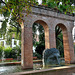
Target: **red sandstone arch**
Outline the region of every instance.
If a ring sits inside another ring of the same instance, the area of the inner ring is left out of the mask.
[[[23,69],[33,68],[33,61],[32,46],[33,46],[32,41],[32,25],[34,22],[38,22],[42,25],[43,25],[45,32],[45,40],[46,48],[56,48],[55,32],[55,27],[56,25],[60,26],[63,32],[64,45],[65,55],[64,53],[65,57],[65,62],[68,63],[73,62],[75,60],[74,57],[74,50],[73,43],[72,32],[72,28],[74,25],[74,18],[73,16],[65,15],[64,14],[55,12],[48,9],[48,11],[46,8],[42,8],[34,6],[33,8],[32,6],[32,14],[31,12],[28,16],[24,16],[26,15],[26,12],[23,12],[24,15],[23,20],[24,20],[22,24],[21,22],[21,27],[22,31],[20,32],[22,32],[21,36],[22,34],[21,40],[22,38],[21,46],[22,44],[21,56],[22,54],[21,61],[21,65]]]
[[[49,28],[47,24],[47,23],[42,20],[38,20],[33,23],[38,23],[43,26],[45,35],[45,49],[50,48],[49,35]]]
[[[70,50],[69,42],[70,44],[69,39],[69,37],[68,30],[66,26],[67,25],[65,25],[61,23],[60,23],[55,26],[59,26],[61,28],[63,36],[63,40],[64,52],[65,63],[71,63],[71,61],[74,56],[73,52],[74,54],[74,52]]]

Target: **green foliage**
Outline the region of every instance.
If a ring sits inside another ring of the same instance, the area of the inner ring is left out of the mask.
[[[40,43],[36,41],[37,42],[33,43],[34,48],[35,47]],[[34,38],[33,37],[33,39],[34,39]],[[33,42],[34,42],[34,41],[33,40]]]
[[[2,56],[2,52],[4,51],[4,56],[5,54],[4,58],[12,58],[17,59],[17,56],[21,56],[21,48],[19,46],[13,47],[15,48],[11,48],[9,47],[5,48],[1,46],[0,47],[0,60]]]
[[[15,58],[16,60],[17,56],[20,56],[21,52],[21,48],[19,46],[15,46],[17,47],[11,48],[9,47],[4,50],[5,56],[5,58]]]
[[[43,31],[39,36],[39,43],[42,43],[44,46],[45,42],[45,36]]]
[[[38,59],[42,59],[42,57],[39,53],[35,52],[34,54],[33,52],[33,57],[37,57]]]
[[[21,43],[21,27],[16,28],[18,27],[15,25],[17,27],[10,26],[6,36],[7,40],[7,44],[10,45],[12,40],[12,38],[14,38],[20,41]],[[16,29],[20,28],[19,29],[19,30]],[[14,37],[11,36],[15,35],[14,36]]]
[[[35,4],[33,3],[37,4],[36,0],[0,0],[0,13],[3,17],[4,15],[4,20],[1,20],[2,24],[2,28],[0,30],[0,35],[5,35],[7,26],[7,23],[9,23],[11,26],[16,28],[17,34],[19,34],[17,33],[21,34],[21,29],[20,24],[23,20],[24,13],[23,15],[22,11],[26,11],[27,15],[26,16],[31,12],[30,4],[31,5]],[[8,22],[8,21],[9,21],[10,22]],[[9,38],[9,40],[10,40],[10,39]]]
[[[2,57],[3,47],[1,45],[0,48],[0,60]]]
[[[47,3],[48,7],[52,8],[57,7],[57,3],[55,2],[53,1],[55,0],[47,0]]]
[[[4,49],[5,58],[11,58],[11,52],[12,48],[9,47]]]
[[[63,42],[63,36],[61,28],[58,26],[57,25],[55,29],[56,33],[56,48],[59,50],[61,58],[62,57],[64,57],[64,53]]]
[[[38,24],[39,23],[34,23],[33,26],[32,31],[33,29],[33,45],[37,46],[35,45],[37,44],[36,41],[37,43],[35,36],[37,35],[36,31],[37,32],[38,30],[39,34],[38,36],[39,36],[38,39],[39,37],[39,41],[38,44],[42,42],[43,43],[45,43],[44,33],[44,29],[43,29],[42,25]]]
[[[71,0],[49,0],[45,1],[43,0],[43,6],[44,4],[51,8],[56,8],[54,9],[61,11],[59,12],[64,12],[66,14],[68,12],[70,12],[70,14],[74,12],[75,10],[75,1]],[[62,2],[62,4],[59,3]],[[72,6],[73,3],[74,6]]]
[[[39,54],[42,59],[42,55],[45,48],[45,44],[43,43],[39,43],[36,48],[35,50],[37,54],[38,53]]]
[[[1,8],[0,13],[2,14],[6,14],[4,15],[5,17],[7,13],[8,15],[9,13],[9,17],[11,12],[11,15],[16,19],[14,20],[18,21],[19,23],[24,20],[23,19],[24,14],[23,16],[22,11],[24,11],[24,9],[27,13],[28,14],[31,10],[30,9],[30,5],[32,5],[37,2],[34,0],[12,0],[4,1],[2,0],[1,4],[2,2],[4,5],[5,6],[0,6],[1,7],[0,10]]]
[[[0,30],[0,35],[5,35],[6,33],[7,23],[7,19],[6,19],[2,22],[2,26]]]
[[[33,41],[34,42],[33,45],[37,48],[35,49],[36,53],[40,54],[42,58],[42,53],[45,48],[45,38],[44,31],[43,27],[39,24],[34,23],[36,24],[33,25],[33,39],[35,39],[35,36],[36,35],[38,35],[36,33],[37,29],[40,33],[39,34],[39,42],[36,41],[36,39],[35,42]],[[62,29],[61,31],[60,27],[57,26],[55,30],[56,32],[56,47],[60,52],[61,57],[64,57],[64,53],[63,44],[63,40]]]
[[[16,56],[20,56],[21,54],[21,47],[17,46],[13,48],[12,49],[12,54],[13,52],[12,56],[15,52],[16,54]]]
[[[39,23],[34,23],[33,26],[33,45],[37,48],[35,49],[36,53],[35,53],[38,58],[42,58],[42,53],[45,48],[45,39],[44,30],[42,26],[43,25],[37,24]],[[38,31],[39,32],[38,39],[39,37],[39,41],[37,43],[35,36],[38,34],[36,32]]]

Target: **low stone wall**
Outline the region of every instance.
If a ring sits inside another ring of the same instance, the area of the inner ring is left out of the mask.
[[[47,69],[37,70],[31,71],[21,72],[10,74],[11,75],[75,75],[75,65],[71,65],[73,66],[68,66],[58,67]]]

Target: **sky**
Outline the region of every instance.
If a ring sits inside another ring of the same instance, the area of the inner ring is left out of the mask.
[[[38,3],[41,4],[42,4],[42,0],[38,0]]]

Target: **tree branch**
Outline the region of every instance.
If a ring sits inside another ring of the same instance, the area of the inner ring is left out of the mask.
[[[0,22],[3,22],[1,19]]]
[[[0,3],[2,3],[6,5],[6,3],[2,0],[0,0]]]
[[[63,40],[58,37],[56,38],[63,43]]]

